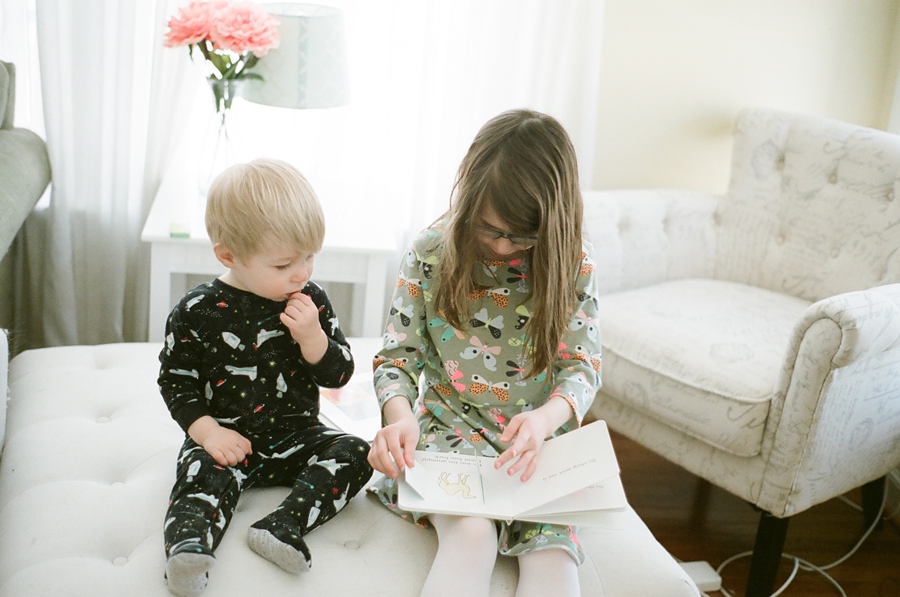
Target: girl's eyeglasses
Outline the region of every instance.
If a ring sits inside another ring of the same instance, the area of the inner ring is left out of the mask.
[[[478,224],[473,224],[477,231],[478,236],[486,240],[496,240],[504,238],[514,245],[523,249],[527,249],[533,247],[537,240],[537,236],[508,234],[486,226]]]

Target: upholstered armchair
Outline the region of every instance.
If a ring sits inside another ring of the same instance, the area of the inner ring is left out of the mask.
[[[592,411],[610,427],[695,474],[753,504],[762,510],[747,587],[748,597],[766,596],[772,592],[790,516],[862,485],[864,506],[871,521],[878,514],[886,474],[900,464],[900,151],[899,136],[822,118],[760,110],[743,112],[736,122],[730,183],[725,196],[683,191],[610,191],[585,193],[585,232],[595,246],[603,350],[603,384]]]

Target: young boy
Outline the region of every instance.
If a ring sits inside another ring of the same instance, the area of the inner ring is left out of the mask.
[[[213,183],[207,199],[206,224],[216,257],[228,270],[223,276],[188,291],[168,317],[158,385],[172,417],[188,434],[177,459],[176,477],[165,522],[166,574],[169,591],[182,597],[199,595],[207,583],[208,571],[216,561],[213,554],[231,520],[241,490],[254,486],[292,486],[292,491],[276,510],[250,527],[248,541],[252,550],[292,573],[310,569],[311,555],[302,537],[331,518],[364,486],[373,472],[366,459],[370,447],[364,440],[326,427],[318,421],[319,386],[340,387],[348,381],[354,369],[351,353],[325,291],[311,280],[314,256],[324,239],[324,219],[319,202],[305,178],[292,166],[276,160],[258,160],[226,169]]]

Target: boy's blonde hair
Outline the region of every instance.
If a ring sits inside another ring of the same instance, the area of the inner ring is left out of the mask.
[[[520,109],[507,111],[488,121],[477,134],[459,168],[447,219],[445,248],[440,266],[442,274],[435,293],[437,309],[454,328],[463,329],[471,317],[469,295],[477,289],[474,266],[481,260],[474,225],[488,204],[514,234],[537,236],[535,246],[528,250],[530,258],[530,295],[534,307],[524,348],[531,358],[530,374],[546,370],[555,358],[564,331],[570,322],[577,298],[575,287],[582,259],[581,233],[583,209],[575,151],[568,134],[556,119],[536,111]]]
[[[319,252],[323,243],[325,231],[324,215],[316,194],[305,177],[294,166],[279,160],[265,158],[229,167],[214,179],[208,194],[205,218],[206,228],[212,242],[222,244],[239,257],[251,257],[268,243],[275,241],[302,252]]]

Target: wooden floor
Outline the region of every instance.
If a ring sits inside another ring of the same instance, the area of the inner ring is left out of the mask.
[[[716,568],[730,556],[752,549],[759,514],[747,503],[724,491],[705,482],[623,436],[613,433],[612,437],[622,473],[622,481],[631,505],[661,543],[673,556],[682,561],[704,560]],[[835,499],[794,516],[789,523],[785,551],[820,566],[833,562],[850,550],[864,531],[861,513],[842,501]],[[849,597],[900,597],[900,513],[872,533],[854,556],[829,571]],[[828,597],[842,594],[826,579],[817,573],[800,571],[782,596],[791,597]],[[728,565],[722,572],[723,585],[735,597],[743,597],[750,559],[744,558]],[[784,560],[779,572],[776,588],[787,578],[793,566],[792,561]],[[846,496],[858,505],[860,498],[858,490]],[[710,596],[720,596],[721,592],[711,592]]]

